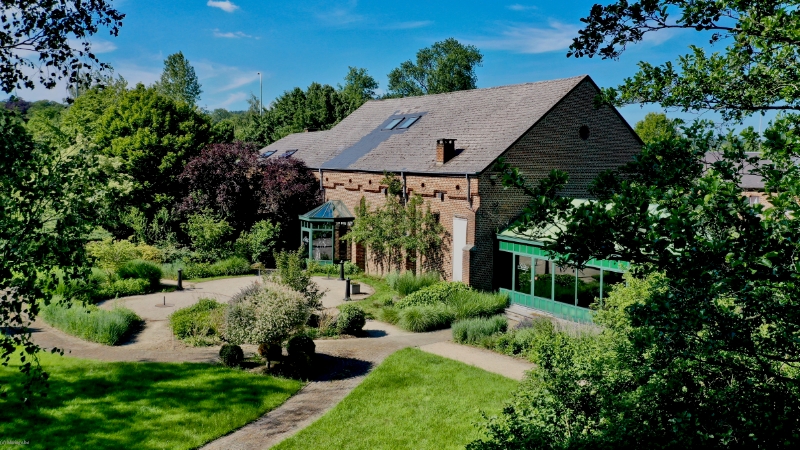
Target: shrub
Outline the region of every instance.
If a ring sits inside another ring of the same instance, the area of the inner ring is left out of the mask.
[[[450,307],[444,304],[440,303],[431,305],[419,305],[409,306],[403,309],[399,310],[397,324],[403,329],[414,332],[426,332],[449,327],[454,319],[454,315]]]
[[[177,261],[172,263],[164,263],[161,265],[162,275],[163,278],[174,280],[177,280],[178,276],[178,271],[179,269],[183,270],[183,278],[186,279],[186,264],[181,261]]]
[[[416,275],[412,272],[405,272],[401,274],[394,272],[387,275],[386,280],[390,287],[402,296],[407,296],[424,288],[435,284],[440,281],[440,277],[438,273],[434,272],[428,272],[421,275]]]
[[[196,279],[223,276],[243,275],[252,273],[251,265],[247,260],[241,257],[231,257],[212,264],[208,263],[191,263],[185,266],[183,274],[185,279]]]
[[[99,241],[89,242],[86,246],[87,254],[94,259],[95,264],[102,269],[115,273],[124,263],[141,257],[140,253],[137,249],[136,245],[126,240],[116,241],[110,238]]]
[[[160,267],[154,263],[142,260],[134,260],[124,263],[117,271],[117,275],[122,279],[137,279],[148,280],[150,291],[158,290],[160,286],[160,281],[162,276],[162,272]]]
[[[208,213],[190,215],[183,226],[191,242],[193,248],[199,257],[207,261],[223,258],[230,254],[227,238],[233,230],[229,223],[223,219],[219,219],[212,214]]]
[[[274,224],[268,220],[262,220],[254,224],[249,231],[243,231],[235,243],[235,250],[237,254],[246,257],[251,261],[265,263],[270,255],[280,232],[280,224]]]
[[[475,318],[463,320],[454,323],[452,328],[453,340],[458,343],[474,345],[479,343],[485,338],[496,334],[505,332],[507,329],[507,319],[502,315],[498,315],[490,318]]]
[[[315,344],[311,338],[303,334],[297,334],[289,339],[287,346],[287,352],[290,357],[296,357],[305,355],[309,356],[315,354]]]
[[[460,320],[478,317],[490,317],[502,313],[509,305],[510,300],[508,295],[504,293],[489,293],[470,290],[464,290],[453,294],[446,303],[452,307],[456,320]]]
[[[279,283],[289,287],[294,290],[303,294],[311,308],[318,308],[321,306],[320,301],[323,295],[319,290],[318,285],[311,280],[310,272],[304,270],[305,264],[304,251],[300,249],[294,252],[281,251],[274,254],[276,265],[276,269],[274,279]]]
[[[360,333],[366,323],[366,317],[364,311],[360,306],[352,304],[345,304],[339,308],[340,312],[337,318],[337,328],[340,333],[354,335]]]
[[[228,341],[239,344],[244,343],[257,344],[268,343],[280,343],[293,333],[301,328],[307,321],[311,311],[305,299],[301,294],[286,287],[273,283],[265,282],[263,286],[257,289],[250,288],[246,293],[234,296],[229,302],[226,315],[226,325],[225,334]]]
[[[162,251],[156,247],[150,245],[142,244],[138,244],[136,248],[138,253],[138,257],[142,260],[150,262],[155,264],[159,264],[163,262],[164,256]]]
[[[441,282],[421,289],[411,294],[394,304],[399,308],[403,309],[410,306],[431,305],[438,303],[445,303],[453,295],[458,292],[467,291],[471,290],[470,287],[461,282]]]
[[[209,345],[215,343],[221,334],[224,323],[224,313],[226,305],[218,302],[213,299],[203,298],[193,305],[185,308],[179,309],[169,316],[170,325],[175,336],[180,339],[189,340],[192,345]]]
[[[242,350],[239,345],[229,344],[224,344],[221,348],[219,353],[220,361],[227,367],[239,367],[244,359],[244,355]]]
[[[388,307],[384,307],[378,310],[378,319],[384,322],[392,324],[397,324],[399,317],[399,310],[393,307],[389,306]]]
[[[55,298],[52,303],[42,308],[42,317],[50,325],[64,332],[78,337],[82,339],[107,345],[116,345],[123,341],[127,336],[137,329],[142,320],[132,311],[126,308],[116,307],[111,310],[104,310],[92,305],[86,306],[75,304],[66,304],[58,302]]]
[[[121,279],[111,282],[107,281],[93,288],[89,295],[93,302],[114,298],[137,295],[142,295],[148,293],[150,289],[150,282],[147,280],[135,278],[133,279]]]

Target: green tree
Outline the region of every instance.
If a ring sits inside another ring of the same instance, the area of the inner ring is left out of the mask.
[[[679,119],[669,119],[666,114],[649,112],[644,119],[636,123],[634,129],[644,143],[652,143],[659,139],[667,139],[678,136],[678,126],[683,122]]]
[[[343,110],[338,113],[340,120],[347,116],[364,104],[367,101],[376,97],[375,91],[379,86],[378,82],[368,74],[367,70],[363,68],[349,67],[348,73],[345,77],[345,86],[339,85],[338,89],[342,102]]]
[[[404,62],[388,74],[388,97],[397,97],[416,96],[442,93],[473,89],[477,87],[477,76],[474,68],[482,66],[483,56],[475,46],[462,44],[451,37],[446,40],[434,43],[431,47],[418,50],[416,57],[416,63],[410,60]]]
[[[19,354],[22,372],[28,375],[22,395],[26,401],[30,401],[32,393],[47,386],[47,375],[39,365],[36,353],[42,349],[31,340],[30,324],[39,313],[42,299],[47,304],[60,271],[61,281],[68,284],[85,278],[89,272],[84,248],[85,238],[93,228],[95,208],[90,198],[94,189],[94,173],[90,154],[82,147],[76,146],[60,151],[35,143],[26,131],[18,117],[13,113],[0,108],[0,329],[0,357],[6,366],[14,352]],[[7,396],[7,387],[0,385],[0,396]]]
[[[164,68],[160,80],[153,85],[159,93],[177,102],[185,102],[186,104],[194,106],[199,98],[202,91],[194,69],[184,55],[180,51],[170,55],[164,60]]]
[[[30,0],[16,1],[4,0],[0,6],[2,21],[0,33],[0,88],[5,92],[11,92],[16,88],[34,88],[35,84],[31,78],[38,76],[40,84],[49,89],[54,88],[58,80],[66,78],[72,82],[80,76],[81,69],[86,72],[96,68],[102,70],[110,67],[100,61],[91,50],[90,37],[96,34],[100,27],[108,28],[112,36],[117,36],[124,15],[111,7],[110,2],[99,0],[87,2],[71,0]],[[72,39],[76,39],[81,43],[75,46]]]
[[[209,140],[210,125],[207,118],[193,107],[183,102],[176,102],[159,94],[153,89],[139,84],[135,89],[124,92],[118,100],[106,108],[96,125],[94,140],[100,154],[119,159],[122,165],[119,170],[132,178],[134,185],[130,194],[116,203],[117,216],[131,206],[137,207],[149,218],[162,207],[170,207],[181,194],[181,188],[177,178],[190,158],[199,154]]]

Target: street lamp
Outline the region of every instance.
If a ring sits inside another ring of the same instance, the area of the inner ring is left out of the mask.
[[[263,109],[263,91],[262,74],[261,72],[257,72],[258,76],[259,74],[260,92],[259,113],[260,117],[262,115]]]

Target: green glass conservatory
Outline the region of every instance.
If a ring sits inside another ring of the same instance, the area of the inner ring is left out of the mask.
[[[514,231],[510,227],[497,235],[499,250],[495,258],[495,273],[500,291],[508,293],[513,303],[545,312],[559,318],[579,322],[592,322],[592,314],[589,307],[598,297],[601,301],[616,284],[623,282],[622,274],[629,269],[629,263],[620,261],[602,260],[590,260],[583,270],[555,265],[553,257],[544,250],[542,242],[533,239],[528,235]]]
[[[355,218],[341,200],[333,200],[325,203],[305,214],[299,216],[301,223],[301,243],[308,251],[308,259],[317,261],[322,264],[333,264],[335,260],[341,260],[348,259],[348,249],[347,242],[341,239],[353,222]]]

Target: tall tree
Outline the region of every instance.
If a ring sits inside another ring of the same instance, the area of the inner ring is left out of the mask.
[[[374,78],[368,74],[367,70],[363,68],[349,67],[348,73],[345,77],[345,84],[337,86],[342,100],[343,111],[339,112],[339,117],[344,118],[364,104],[367,100],[374,99],[376,95],[375,90],[380,86]]]
[[[160,79],[155,85],[156,90],[163,95],[177,101],[181,101],[194,106],[199,98],[202,91],[194,69],[184,55],[180,51],[170,55],[164,60],[164,69]]]
[[[95,69],[108,69],[108,65],[99,61],[92,51],[89,38],[95,35],[101,27],[108,28],[111,35],[117,36],[125,15],[112,8],[110,2],[103,0],[82,1],[68,0],[3,0],[0,9],[2,24],[0,31],[0,88],[5,92],[10,92],[16,88],[34,88],[35,84],[31,78],[30,69],[34,69],[42,85],[49,89],[55,87],[58,80],[65,78],[75,83],[83,69],[84,74]],[[80,45],[73,49],[72,39],[80,40]]]
[[[14,352],[19,354],[22,372],[28,375],[23,398],[27,401],[33,393],[47,385],[47,376],[39,365],[36,353],[42,349],[32,341],[30,325],[39,312],[41,298],[48,302],[59,271],[63,282],[68,283],[83,279],[89,274],[84,250],[85,238],[94,225],[95,208],[91,200],[95,189],[91,156],[80,145],[60,151],[35,143],[14,114],[0,108],[0,330],[0,358],[6,366]],[[7,397],[7,388],[0,380],[0,397]]]
[[[416,63],[409,60],[404,62],[389,73],[388,96],[395,97],[415,96],[473,89],[477,87],[477,76],[474,68],[482,66],[483,56],[479,50],[473,45],[463,45],[453,38],[448,39],[434,43],[431,47],[418,50],[416,57]]]
[[[528,186],[517,169],[500,164],[504,185],[526,191],[533,199],[518,225],[537,235],[548,222],[563,225],[546,249],[562,256],[560,262],[581,266],[592,258],[631,261],[640,275],[661,276],[656,288],[644,290],[625,303],[602,307],[619,318],[602,333],[613,341],[599,353],[584,352],[585,359],[553,353],[554,365],[541,360],[525,390],[491,428],[491,440],[471,448],[772,448],[797,446],[800,441],[800,340],[800,275],[797,256],[800,252],[800,176],[797,164],[800,123],[797,83],[798,41],[794,32],[800,24],[795,2],[660,1],[595,5],[572,46],[571,55],[614,58],[648,33],[669,29],[709,32],[698,35],[726,48],[710,55],[696,45],[674,65],[640,63],[640,71],[618,88],[604,90],[605,100],[619,103],[652,102],[685,110],[712,109],[731,121],[769,110],[788,111],[768,126],[762,138],[751,130],[719,135],[709,123],[698,122],[676,133],[656,136],[630,165],[599,176],[593,190],[596,201],[578,206],[557,195],[568,179],[564,173],[554,173],[536,186]],[[762,177],[768,205],[749,204],[740,183],[745,173]],[[761,158],[747,156],[760,151]]]
[[[678,127],[683,122],[679,119],[670,119],[663,113],[658,113],[650,112],[645,115],[645,118],[635,124],[634,129],[644,143],[650,143],[660,139],[676,137],[679,132]]]

